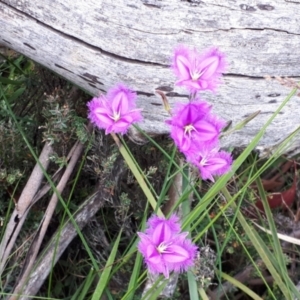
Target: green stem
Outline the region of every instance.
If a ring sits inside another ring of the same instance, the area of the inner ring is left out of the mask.
[[[185,194],[185,193],[189,187],[189,182],[190,176],[189,169],[189,165],[185,165],[183,169],[183,174],[186,175],[182,177],[182,195]],[[182,203],[182,209],[183,219],[184,221],[186,217],[190,212],[190,197],[186,197],[188,198]],[[185,228],[188,232],[190,230],[190,226],[189,225]],[[180,166],[182,166],[184,164],[181,162]]]
[[[188,271],[188,282],[190,297],[192,299],[197,300],[199,299],[198,294],[198,292],[200,293],[200,289],[199,291],[197,291],[197,283],[194,274],[190,271]],[[190,182],[191,176],[189,169],[189,165],[185,165],[183,169],[183,175],[186,175],[182,177],[182,194],[185,194],[189,188],[191,184]],[[182,215],[183,215],[182,219],[185,220],[189,214],[190,212],[190,198],[192,194],[190,194],[185,201],[182,202]],[[190,224],[188,224],[185,228],[186,231],[190,232]],[[200,296],[201,295],[202,299],[206,300],[209,298],[202,297],[201,293]],[[181,165],[182,167],[183,163],[181,160],[180,167]],[[201,291],[201,292],[205,294],[204,290]]]
[[[116,134],[112,133],[111,134],[118,147],[121,154],[128,165],[131,171],[135,177],[138,182],[139,185],[143,191],[153,209],[159,217],[163,217],[164,215],[159,207],[158,208],[157,202],[154,197],[146,183],[144,179],[144,175],[140,173],[136,165],[127,151],[120,141],[120,140]]]
[[[209,298],[203,288],[199,288],[198,291],[200,295],[202,300],[209,300]]]

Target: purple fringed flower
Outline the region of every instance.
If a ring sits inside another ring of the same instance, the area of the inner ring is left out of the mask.
[[[216,48],[211,48],[201,53],[194,49],[190,49],[185,46],[180,46],[175,49],[172,66],[175,74],[179,80],[175,83],[179,86],[185,86],[188,90],[192,92],[196,92],[200,90],[208,90],[215,91],[220,79],[221,74],[225,71],[227,64],[225,59],[225,55]]]
[[[207,145],[216,144],[218,140],[221,131],[225,124],[225,122],[219,119],[215,116],[210,113],[211,108],[209,104],[203,101],[197,99],[193,101],[186,104],[178,104],[172,117],[172,118],[166,122],[171,126],[171,136],[177,146],[182,153],[187,153],[193,144],[202,144]]]
[[[218,147],[211,149],[203,147],[203,148],[199,149],[195,151],[193,157],[187,157],[187,159],[197,166],[201,174],[201,178],[205,180],[208,179],[214,182],[213,175],[222,175],[230,171],[231,166],[232,162],[232,158],[230,154],[224,151],[219,151]]]
[[[88,117],[91,121],[94,124],[101,129],[105,129],[105,133],[108,134],[112,132],[115,133],[119,133],[123,134],[127,132],[128,129],[131,124],[142,120],[141,110],[136,108],[135,102],[136,98],[136,94],[123,85],[120,84],[109,90],[106,96],[95,97],[87,104],[89,111]]]
[[[144,260],[147,265],[149,271],[154,274],[162,273],[167,278],[169,278],[170,271],[179,272],[185,271],[194,264],[194,259],[196,255],[197,247],[193,244],[191,240],[187,238],[188,232],[180,233],[180,228],[179,219],[176,215],[172,215],[169,220],[156,216],[152,216],[147,223],[147,228],[144,233],[138,232],[140,239],[138,245],[138,249],[144,257]]]

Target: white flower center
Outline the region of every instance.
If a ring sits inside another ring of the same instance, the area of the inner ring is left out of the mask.
[[[200,78],[203,73],[203,72],[195,70],[191,71],[190,70],[190,75],[193,81],[196,81]]]
[[[121,116],[120,112],[118,112],[114,111],[112,116],[109,117],[114,120],[116,123],[119,119],[120,121]]]
[[[160,255],[161,254],[166,253],[171,253],[168,251],[168,247],[172,244],[171,242],[169,243],[161,242],[163,243],[159,243],[161,244],[156,248]]]
[[[207,158],[205,157],[203,157],[200,162],[200,165],[203,166],[207,165]]]
[[[196,130],[192,124],[188,125],[187,124],[184,128],[184,133],[190,136],[192,131],[195,130]]]

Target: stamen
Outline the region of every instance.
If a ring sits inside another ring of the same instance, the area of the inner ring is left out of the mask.
[[[198,71],[199,72],[196,71],[192,71],[194,72],[190,72],[190,75],[193,81],[197,81],[201,76],[203,74],[203,70],[202,72]]]
[[[192,131],[195,130],[196,132],[196,130],[192,124],[188,125],[187,124],[184,128],[184,133],[189,135],[190,136]]]
[[[196,81],[201,77],[205,70],[199,70],[199,68],[197,66],[198,63],[197,60],[195,60],[193,66],[190,71],[190,75],[193,81]]]
[[[207,163],[207,158],[205,157],[203,157],[200,162],[201,167],[202,166],[205,166]]]
[[[157,248],[156,248],[159,253],[161,254],[166,253],[171,253],[167,250],[168,248],[172,243],[172,242],[167,243],[163,242],[161,243],[160,244]]]
[[[121,118],[121,116],[120,112],[116,112],[114,111],[112,116],[109,117],[116,122]]]

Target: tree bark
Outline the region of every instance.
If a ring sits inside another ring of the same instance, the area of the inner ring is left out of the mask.
[[[138,93],[138,106],[142,107],[145,120],[141,127],[151,134],[160,134],[169,132],[165,122],[168,116],[164,109],[160,98],[155,93],[156,88],[165,91],[172,107],[177,101],[187,101],[187,95],[184,90],[174,86],[175,77],[169,67],[173,50],[179,43],[195,47],[200,50],[212,46],[217,46],[228,55],[229,67],[221,86],[216,94],[208,93],[203,94],[203,98],[213,103],[215,112],[223,118],[236,124],[259,109],[261,113],[244,128],[223,140],[223,146],[245,147],[280,104],[288,93],[289,89],[280,85],[277,81],[266,81],[264,75],[289,76],[299,81],[300,75],[300,0],[167,0],[88,0],[84,1],[60,0],[0,0],[0,43],[22,53],[59,74],[94,95],[104,92],[116,83],[123,82]],[[261,149],[270,149],[284,139],[299,126],[299,111],[300,97],[294,97],[284,109],[269,128],[260,143]],[[298,152],[300,137],[285,150]]]

